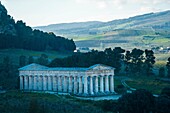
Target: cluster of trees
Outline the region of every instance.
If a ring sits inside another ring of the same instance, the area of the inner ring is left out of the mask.
[[[153,65],[155,62],[154,52],[151,50],[146,50],[144,51],[136,48],[131,51],[126,51],[120,47],[115,47],[114,49],[108,48],[103,51],[92,50],[91,52],[85,53],[76,53],[73,55],[69,57],[61,59],[55,58],[50,64],[51,67],[88,67],[99,63],[104,64],[115,67],[116,69],[116,73],[117,73],[121,72],[121,68],[123,72],[125,68],[126,75],[127,74],[131,74],[140,75],[138,74],[152,75],[153,73],[152,71]]]
[[[73,55],[62,59],[58,58],[55,59],[50,62],[49,66],[52,67],[87,67],[91,66],[95,64],[99,64],[99,63],[115,67],[116,68],[115,73],[117,74],[122,72],[127,75],[148,75],[146,76],[154,75],[155,72],[154,71],[153,67],[156,61],[155,60],[154,52],[151,50],[147,50],[147,48],[144,52],[143,50],[134,48],[132,51],[126,51],[120,47],[115,47],[114,49],[108,48],[103,51],[92,50],[92,51],[87,53],[83,53],[77,52],[79,53],[74,53]],[[164,76],[170,77],[170,58],[169,56],[166,66],[166,68],[162,67],[159,70],[159,76],[162,77],[166,77]]]
[[[26,57],[28,56],[21,55],[19,58],[19,63],[17,64],[13,63],[13,61],[10,56],[5,56],[2,60],[2,62],[0,62],[0,87],[2,87],[4,89],[15,89],[19,88],[19,83],[18,72],[18,68],[19,68],[32,63],[37,63],[42,65],[46,65],[46,67],[49,63],[49,60],[47,55],[45,54],[41,54],[41,56],[36,58],[32,56]]]
[[[126,51],[119,47],[116,47],[116,48],[112,50],[111,48],[104,50],[106,51],[101,51],[93,50],[90,52],[86,53],[82,53],[78,52],[79,53],[74,53],[73,55],[66,58],[61,59],[57,58],[52,61],[49,66],[54,67],[88,67],[98,63],[105,64],[110,66],[114,66],[115,67],[117,72],[119,72],[121,67],[122,61],[122,60],[124,57],[123,53]]]
[[[38,63],[38,64],[47,66],[49,64],[49,60],[47,55],[45,54],[41,54],[41,56],[37,58],[35,58],[32,56],[26,57],[28,56],[22,55],[19,57],[19,67],[22,67],[29,64],[34,63]]]
[[[76,48],[75,44],[73,40],[66,39],[63,37],[57,36],[53,33],[48,33],[38,30],[33,30],[31,27],[27,26],[26,25],[24,22],[20,21],[15,22],[13,18],[9,15],[8,16],[7,11],[4,6],[0,3],[0,43],[0,49],[13,48],[17,48],[30,50],[41,51],[47,50],[64,51],[74,51]]]
[[[116,110],[120,112],[121,113],[151,113],[169,113],[170,111],[169,109],[170,101],[169,97],[170,95],[167,95],[167,92],[162,91],[162,93],[159,97],[155,97],[148,91],[143,89],[139,89],[130,94],[124,94],[120,99],[119,97],[118,102]],[[170,91],[169,87],[168,90],[169,92]],[[164,89],[167,91],[167,88]]]
[[[0,61],[0,87],[2,87],[4,89],[14,89],[18,88],[17,79],[18,81],[17,77],[18,79],[18,66],[13,64],[10,59],[9,57],[4,57],[2,61],[1,63]]]

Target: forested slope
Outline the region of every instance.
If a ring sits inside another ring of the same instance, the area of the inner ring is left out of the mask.
[[[76,48],[74,41],[72,40],[67,39],[63,37],[57,36],[51,32],[51,33],[44,32],[39,30],[34,30],[30,27],[28,26],[22,21],[21,20],[16,22],[15,21],[10,15],[8,15],[7,11],[4,6],[0,3],[0,49],[15,48],[25,49],[29,50],[42,51],[46,50],[65,51],[74,51]]]

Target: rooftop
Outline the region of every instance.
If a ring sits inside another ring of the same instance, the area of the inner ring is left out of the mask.
[[[50,70],[53,71],[51,70],[56,71],[85,71],[93,69],[99,69],[97,70],[101,69],[105,70],[106,69],[116,69],[114,68],[113,67],[101,64],[96,64],[87,68],[73,67],[58,67],[52,68],[54,67],[48,67],[44,66],[34,63],[31,64],[27,65],[18,69],[20,71],[27,71],[25,70],[32,71],[45,71],[43,70],[50,71]]]

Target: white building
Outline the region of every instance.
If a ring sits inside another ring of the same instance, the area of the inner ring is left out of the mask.
[[[100,64],[97,64],[92,66],[88,68],[70,68],[60,67],[52,68],[33,63],[33,64],[28,65],[21,68],[19,68],[20,84],[20,90],[29,91],[49,91],[60,92],[69,93],[77,95],[85,95],[83,96],[90,95],[96,95],[114,93],[114,72],[115,68],[108,66]]]

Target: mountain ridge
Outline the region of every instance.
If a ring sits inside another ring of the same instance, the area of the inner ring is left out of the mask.
[[[114,47],[119,46],[130,49],[134,48],[141,48],[150,49],[153,47],[160,47],[164,46],[166,47],[170,47],[170,10],[165,11],[153,13],[153,12],[124,19],[119,19],[106,22],[102,22],[98,21],[93,23],[93,21],[88,24],[85,22],[77,22],[75,27],[67,27],[67,25],[71,25],[76,23],[61,24],[53,25],[52,29],[49,24],[46,28],[42,27],[40,28],[36,27],[36,29],[40,29],[49,32],[54,32],[55,34],[63,36],[68,38],[72,38],[75,42],[77,47],[88,47],[94,49],[103,49],[107,47]],[[81,24],[83,23],[84,25]]]
[[[68,29],[72,29],[69,27],[67,28],[66,24],[67,25],[71,25],[76,24],[77,27],[73,27],[73,29],[78,28],[85,28],[83,29],[88,28],[86,29],[92,28],[94,29],[95,28],[109,26],[113,27],[114,29],[131,28],[133,27],[134,22],[133,23],[129,23],[128,25],[120,27],[116,27],[116,25],[120,25],[120,24],[129,22],[135,21],[139,21],[139,22],[134,24],[139,24],[140,26],[138,27],[141,27],[140,21],[142,24],[142,22],[146,22],[148,19],[148,21],[150,20],[154,20],[155,23],[153,24],[158,25],[162,24],[162,22],[170,22],[170,15],[170,10],[167,10],[167,11],[152,13],[154,12],[144,14],[131,17],[123,19],[117,19],[110,21],[106,22],[96,21],[78,22],[66,23],[55,24],[51,24],[46,26],[38,26],[33,28],[35,29],[39,29],[47,31],[51,31],[55,33],[57,33],[56,31]],[[151,18],[153,17],[157,17],[159,19],[161,18],[161,20],[157,20]],[[163,18],[167,20],[163,21],[165,20],[162,20],[163,17],[161,16],[164,16],[169,17],[169,18]],[[60,28],[62,26],[66,28],[60,29]],[[82,24],[86,24],[86,26],[82,26]],[[143,20],[140,19],[145,19]],[[53,28],[50,28],[51,27]]]

